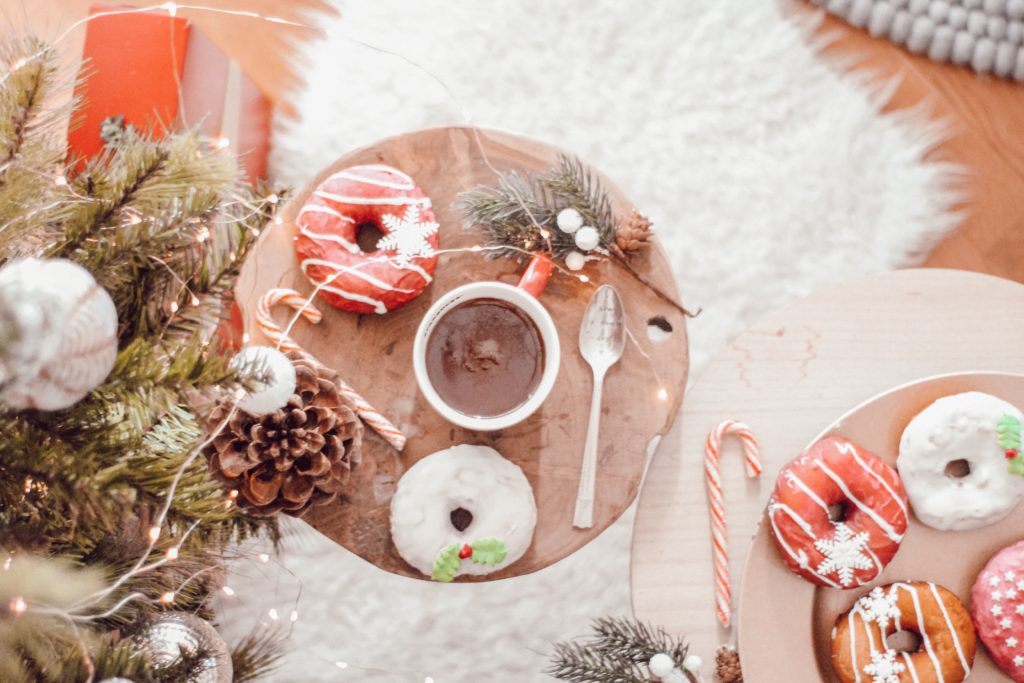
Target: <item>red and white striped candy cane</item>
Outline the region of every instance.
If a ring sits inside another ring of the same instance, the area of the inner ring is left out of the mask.
[[[741,422],[726,419],[707,435],[705,447],[705,461],[706,489],[709,507],[713,550],[716,608],[717,617],[724,627],[729,628],[731,620],[731,596],[727,539],[727,531],[720,473],[719,456],[722,441],[724,437],[731,434],[740,440],[745,458],[746,477],[752,478],[760,475],[762,469],[759,457],[759,445],[750,428]]]
[[[305,352],[272,318],[270,310],[273,305],[284,304],[297,311],[300,315],[313,324],[320,323],[323,314],[308,299],[294,290],[283,288],[276,288],[267,291],[258,301],[256,321],[262,332],[282,351],[296,351]],[[398,451],[402,450],[406,442],[406,438],[397,427],[343,380],[339,378],[339,387],[343,395],[353,402],[361,419]]]

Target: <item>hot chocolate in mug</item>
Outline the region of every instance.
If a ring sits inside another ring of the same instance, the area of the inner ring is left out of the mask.
[[[550,315],[538,299],[554,266],[547,255],[537,255],[516,286],[491,281],[468,283],[448,292],[430,307],[417,329],[413,350],[414,371],[420,389],[432,407],[453,424],[472,430],[489,431],[507,428],[529,417],[544,402],[554,385],[560,365],[560,349],[557,329]]]

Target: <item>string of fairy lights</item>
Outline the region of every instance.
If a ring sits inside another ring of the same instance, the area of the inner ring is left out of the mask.
[[[181,479],[196,460],[237,414],[239,401],[245,396],[244,390],[238,388],[227,413],[206,438],[192,450],[176,471],[158,514],[146,533],[147,545],[133,566],[108,586],[83,598],[66,608],[31,603],[20,596],[12,598],[7,608],[14,617],[30,612],[60,618],[74,626],[108,618],[135,600],[171,607],[179,591],[214,567],[205,567],[184,578],[176,587],[155,597],[136,592],[120,597],[110,608],[96,610],[131,579],[176,560],[184,543],[197,527],[195,522],[157,559],[149,561],[163,533],[163,527]],[[184,10],[252,19],[307,30],[316,28],[292,19],[247,10],[223,8],[169,1],[140,7],[106,9],[74,21],[51,42],[53,46],[59,45],[88,23],[102,17],[163,11],[173,18]],[[402,60],[431,79],[443,89],[467,125],[483,164],[497,176],[501,173],[491,162],[479,129],[473,124],[471,115],[447,83],[425,66],[402,54],[343,33],[341,38],[361,47]],[[298,609],[303,589],[301,578],[265,551],[255,556],[262,565],[275,564],[294,578],[298,587],[293,603],[286,617],[274,606],[265,611],[268,625],[287,623],[289,627],[280,636],[287,639],[299,617]],[[317,656],[338,670],[368,673],[385,673],[405,676],[427,683],[435,683],[434,676],[424,672],[388,670]],[[254,201],[239,198],[224,202],[227,207],[236,203],[256,204],[244,219],[262,211],[258,204],[267,203],[271,212],[271,230],[285,224],[280,212],[280,197],[272,192]],[[627,325],[626,337],[646,361],[654,378],[656,399],[668,401],[669,390],[662,382],[652,358]],[[467,253],[482,253],[497,249],[518,251],[528,258],[535,254],[519,247],[474,245],[469,247],[440,249],[434,252],[437,256]],[[287,337],[323,288],[331,284],[333,277],[316,286],[299,309],[292,314],[283,330],[283,337]],[[513,194],[550,250],[551,232],[538,222],[522,197],[513,188]],[[17,59],[0,79],[1,85],[16,71],[45,54],[45,46],[38,53]],[[66,176],[59,172],[51,180],[78,201],[89,202],[91,198],[75,193]],[[596,289],[588,275],[574,272],[555,262],[555,271]],[[208,142],[214,150],[225,152],[231,147],[231,139],[219,135]],[[200,224],[195,233],[196,242],[201,249],[211,236],[208,226]],[[200,299],[178,277],[187,305],[198,306]],[[356,269],[392,259],[387,256],[378,256],[351,267]],[[123,221],[128,225],[137,225],[145,219],[137,213],[129,213]],[[224,508],[231,509],[239,493],[232,490],[225,494]],[[29,479],[25,481],[26,493],[34,487],[45,489],[45,483]],[[226,584],[219,589],[228,598],[237,597],[237,590]],[[8,553],[1,566],[5,571],[10,569],[15,556]],[[171,314],[179,314],[181,306],[172,301]],[[185,99],[178,82],[179,105]],[[251,228],[254,237],[260,237],[260,229]],[[249,343],[249,333],[243,334],[243,343]],[[171,272],[170,266],[155,259]],[[83,657],[88,658],[83,642]],[[283,339],[274,346],[280,348]]]

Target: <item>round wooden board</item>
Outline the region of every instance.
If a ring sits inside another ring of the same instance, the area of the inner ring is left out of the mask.
[[[758,647],[744,648],[744,666],[752,672],[746,679],[756,682],[775,680],[759,673],[784,670],[795,680],[838,681],[831,664],[831,635],[836,619],[874,586],[905,580],[929,581],[950,589],[969,607],[971,590],[979,572],[998,550],[1021,539],[1024,504],[996,524],[961,532],[942,531],[925,526],[913,514],[899,551],[877,580],[860,588],[845,590],[815,586],[791,573],[778,556],[769,527],[762,518],[743,569],[738,630],[739,643],[756,643]],[[926,379],[888,391],[842,416],[812,443],[826,436],[840,436],[850,440],[895,466],[903,429],[916,414],[941,397],[968,391],[986,392],[1019,406],[1024,406],[1024,376],[995,373],[950,374]],[[971,673],[972,680],[1002,680],[1006,679],[979,644]],[[785,629],[773,628],[778,622],[780,604],[786,604],[786,614],[799,628]],[[814,657],[793,657],[791,653],[810,649]],[[807,627],[812,632],[812,642],[808,644]]]
[[[631,558],[632,599],[635,615],[687,638],[705,662],[712,662],[716,647],[732,641],[732,634],[718,626],[714,616],[711,546],[703,478],[703,446],[706,433],[725,418],[747,420],[761,440],[764,472],[759,481],[746,482],[738,447],[730,442],[723,453],[722,474],[730,538],[734,606],[742,590],[740,577],[755,528],[781,466],[806,446],[838,416],[885,390],[928,376],[953,372],[990,371],[1024,374],[1024,357],[1017,342],[1024,334],[1024,319],[1011,313],[1024,308],[1024,286],[990,276],[951,270],[917,269],[875,275],[823,290],[770,315],[734,340],[709,366],[688,393],[684,411],[659,447],[640,495]],[[815,660],[810,623],[796,615],[790,620],[787,603],[780,600],[778,628],[801,628],[806,635],[806,648],[786,653],[794,660]],[[790,681],[785,671],[744,666],[745,680],[755,683]],[[758,641],[740,647],[741,659],[746,650],[761,650]]]
[[[541,298],[559,327],[562,359],[557,385],[543,406],[525,422],[502,432],[472,433],[445,422],[419,394],[411,366],[412,335],[429,305],[444,293],[466,282],[492,279],[514,284],[523,266],[509,260],[486,261],[480,253],[442,254],[432,284],[416,300],[386,315],[353,315],[320,303],[325,318],[318,326],[297,322],[291,335],[307,350],[335,370],[400,427],[410,439],[401,455],[368,430],[350,494],[330,505],[310,510],[304,519],[322,533],[378,567],[397,574],[426,579],[401,559],[390,538],[389,504],[397,482],[404,471],[426,455],[460,443],[491,445],[522,468],[533,487],[539,516],[531,548],[518,562],[503,570],[475,580],[506,578],[533,572],[566,557],[590,541],[620,516],[637,494],[653,438],[668,431],[682,401],[688,366],[685,318],[618,267],[605,262],[587,265],[590,284],[556,272]],[[482,243],[478,230],[465,230],[453,203],[460,192],[496,181],[491,166],[499,170],[542,171],[556,161],[557,148],[511,134],[465,128],[441,128],[404,134],[347,154],[298,192],[281,213],[282,223],[266,231],[245,264],[235,291],[253,343],[267,343],[252,319],[258,297],[272,287],[289,287],[308,295],[313,288],[298,269],[293,250],[294,218],[312,189],[329,175],[352,164],[385,163],[410,174],[431,198],[441,229],[441,249],[466,248]],[[593,528],[573,529],[572,522],[593,379],[577,348],[579,324],[596,284],[616,285],[626,303],[627,325],[640,345],[629,343],[621,360],[606,377]],[[676,292],[670,267],[659,245],[634,259],[637,267],[664,291]],[[674,329],[669,338],[653,343],[646,335],[647,320],[662,315]],[[604,177],[617,216],[629,211],[634,205]],[[282,307],[274,310],[279,323],[286,324],[291,313]],[[661,385],[669,391],[666,400],[656,398]]]

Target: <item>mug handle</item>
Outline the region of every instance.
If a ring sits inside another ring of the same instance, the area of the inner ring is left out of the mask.
[[[539,298],[545,287],[553,270],[554,265],[550,256],[544,253],[540,253],[533,256],[526,270],[517,285],[535,298]]]

